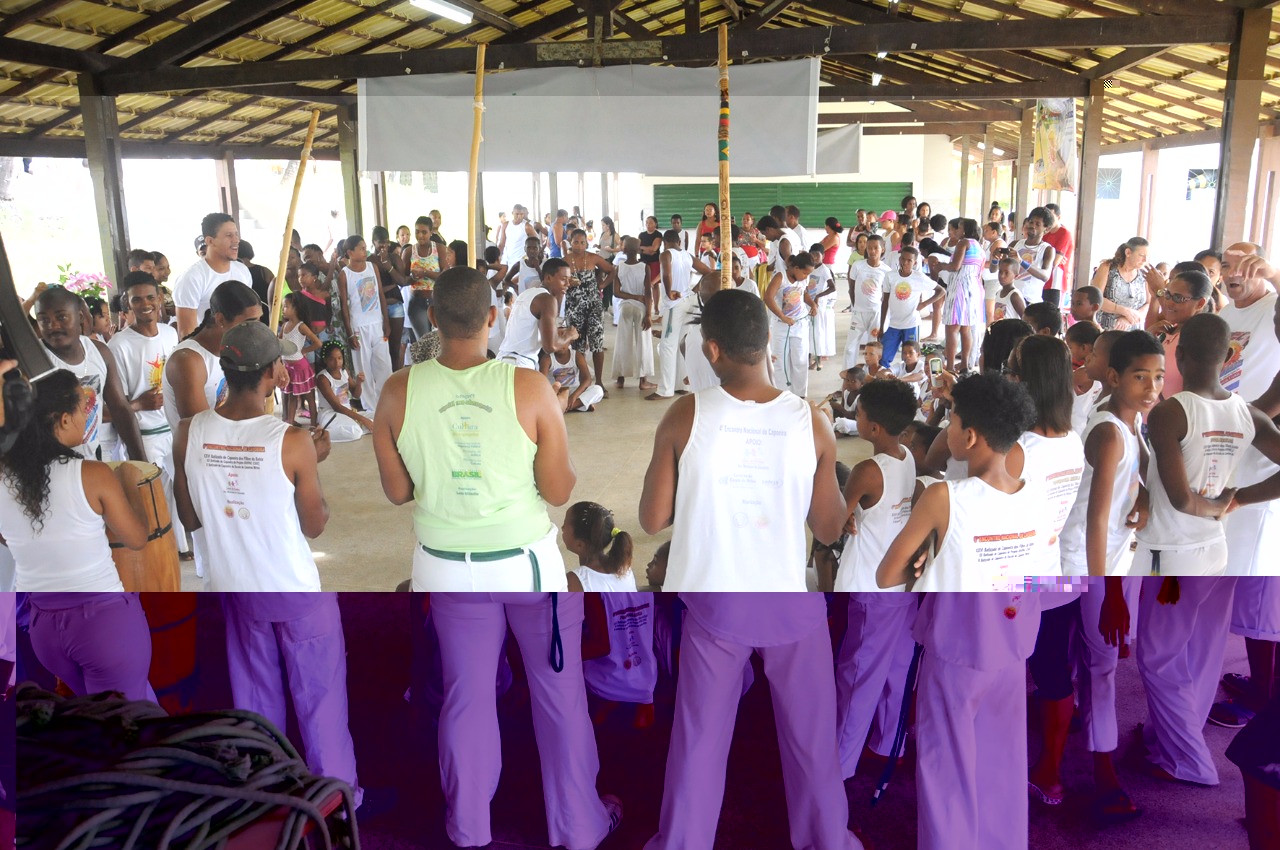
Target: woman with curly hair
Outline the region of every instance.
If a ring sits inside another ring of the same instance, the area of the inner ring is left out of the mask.
[[[74,373],[60,369],[36,384],[34,414],[9,452],[0,459],[0,531],[16,562],[16,586],[19,591],[123,591],[107,538],[108,528],[122,545],[138,551],[147,544],[147,530],[131,507],[117,478],[107,464],[82,459],[74,450],[83,440],[88,400]]]

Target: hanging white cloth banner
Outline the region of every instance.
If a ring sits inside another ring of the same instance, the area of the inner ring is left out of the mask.
[[[481,171],[627,171],[674,176],[714,177],[717,173],[718,69],[637,65],[596,68],[546,68],[486,74],[484,126],[480,160]],[[466,73],[359,80],[359,169],[367,171],[467,171],[469,165],[474,76]],[[815,174],[817,153],[817,97],[820,61],[814,58],[730,68],[734,130],[731,154],[735,176],[766,177]]]
[[[833,129],[823,130],[817,134],[816,174],[855,174],[860,172],[860,150],[862,138],[862,125],[856,123]]]

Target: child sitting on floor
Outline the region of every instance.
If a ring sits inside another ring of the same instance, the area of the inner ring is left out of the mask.
[[[333,443],[359,440],[373,429],[373,421],[354,409],[351,402],[359,397],[364,378],[363,372],[353,377],[349,375],[344,366],[344,352],[341,344],[335,341],[328,341],[319,349],[322,368],[317,377],[316,384],[319,391],[319,412],[322,420],[316,424],[326,428]]]

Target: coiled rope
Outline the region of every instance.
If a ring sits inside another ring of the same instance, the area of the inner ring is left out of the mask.
[[[352,788],[341,780],[313,775],[286,737],[264,718],[251,712],[231,710],[170,717],[151,702],[130,702],[113,693],[67,699],[26,682],[17,691],[18,810],[22,812],[16,846],[33,850],[84,850],[109,847],[115,850],[221,850],[237,832],[264,818],[284,814],[276,850],[304,848],[307,837],[326,850],[359,850]],[[321,806],[339,792],[345,819],[326,819]]]

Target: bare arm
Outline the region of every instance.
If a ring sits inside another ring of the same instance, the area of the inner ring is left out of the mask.
[[[1187,434],[1188,424],[1185,411],[1176,399],[1168,399],[1156,406],[1150,414],[1148,432],[1159,475],[1173,508],[1183,513],[1202,518],[1219,518],[1227,511],[1235,491],[1227,488],[1217,499],[1208,499],[1192,490],[1188,479],[1180,442]]]
[[[172,354],[165,367],[170,377],[170,383],[174,391],[177,411],[179,419],[187,419],[209,408],[204,391],[204,387],[208,374],[202,358],[194,351],[183,349]]]
[[[1091,432],[1085,448],[1086,459],[1094,471],[1088,496],[1086,519],[1086,561],[1089,576],[1105,576],[1107,565],[1107,549],[1113,486],[1118,466],[1123,455],[1123,439],[1115,426],[1099,425]]]
[[[578,336],[576,328],[563,329],[558,326],[557,303],[554,296],[547,292],[538,295],[530,305],[539,321],[539,330],[542,350],[550,353],[555,352],[566,351]]]
[[[846,522],[844,530],[848,533],[856,535],[855,509],[865,498],[870,503],[866,508],[877,504],[883,493],[883,474],[874,460],[868,459],[857,464],[852,470],[843,493],[846,504]]]
[[[1250,411],[1255,429],[1253,445],[1257,450],[1274,463],[1280,463],[1280,431],[1269,417],[1254,405],[1250,405]],[[1262,481],[1239,489],[1236,495],[1237,504],[1244,505],[1265,502],[1280,498],[1280,472]]]
[[[329,509],[322,490],[318,468],[319,459],[316,446],[311,433],[299,428],[291,428],[286,432],[282,451],[285,471],[295,485],[294,500],[302,531],[307,538],[314,539],[322,534],[330,517]]]
[[[528,369],[515,369],[516,391],[521,422],[528,432],[530,418],[535,430],[534,441],[537,446],[533,464],[535,484],[541,497],[550,505],[561,506],[569,501],[576,482],[576,472],[569,453],[567,432],[559,401],[551,386],[542,375]]]
[[[179,516],[185,529],[191,531],[200,529],[202,525],[191,498],[185,472],[185,459],[188,448],[188,438],[190,419],[184,418],[178,425],[173,441],[174,475],[173,491]]]
[[[177,329],[179,338],[184,339],[194,331],[200,322],[200,317],[197,310],[193,308],[176,307],[177,319]]]
[[[145,462],[147,458],[139,426],[130,401],[124,391],[115,359],[107,345],[96,340],[92,340],[106,364],[107,373],[103,388],[104,403],[110,411],[113,423],[132,460]]]
[[[678,465],[681,454],[691,434],[695,408],[695,396],[684,396],[671,405],[658,427],[654,440],[654,450],[645,477],[639,509],[640,524],[646,533],[654,534],[670,526],[674,520],[675,500],[678,483]]]
[[[764,296],[764,303],[767,310],[775,316],[778,320],[791,325],[794,321],[783,315],[777,304],[777,296],[782,284],[782,273],[775,273],[766,289]]]
[[[129,502],[121,484],[108,464],[89,460],[81,465],[81,482],[88,501],[95,511],[102,515],[108,528],[120,543],[130,550],[139,551],[147,545],[148,530]]]
[[[946,535],[950,509],[950,493],[944,482],[929,486],[913,508],[905,526],[888,548],[877,570],[877,585],[882,588],[894,587],[908,582],[914,575],[914,564],[917,553],[934,533],[939,541]]]
[[[817,465],[814,476],[812,497],[808,517],[808,522],[815,539],[825,545],[830,545],[841,536],[848,516],[845,498],[841,492],[835,470],[836,452],[836,441],[830,420],[816,410],[811,408],[810,412],[817,456]]]
[[[414,498],[414,483],[397,448],[397,443],[404,420],[407,397],[407,385],[411,369],[404,369],[393,373],[386,382],[380,394],[374,420],[374,446],[383,492],[393,505],[405,504]]]

